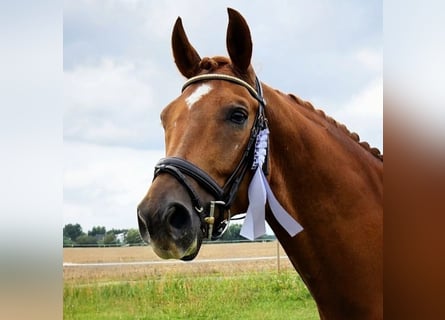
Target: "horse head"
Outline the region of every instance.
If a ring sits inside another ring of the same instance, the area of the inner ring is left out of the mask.
[[[153,183],[138,207],[138,220],[140,233],[160,257],[190,260],[197,257],[203,238],[215,239],[221,235],[230,217],[230,209],[235,212],[245,212],[247,205],[247,190],[256,135],[265,124],[260,84],[251,65],[252,43],[249,28],[243,17],[233,9],[228,9],[229,19],[226,42],[229,58],[223,57],[201,58],[187,38],[180,17],[175,23],[172,34],[172,48],[176,65],[181,73],[188,79],[184,85],[181,95],[164,108],[161,114],[161,120],[165,133],[166,157],[156,165]]]

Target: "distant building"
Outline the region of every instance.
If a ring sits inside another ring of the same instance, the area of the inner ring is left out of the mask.
[[[120,233],[115,235],[116,239],[116,242],[122,244],[124,243],[125,237],[125,232]]]

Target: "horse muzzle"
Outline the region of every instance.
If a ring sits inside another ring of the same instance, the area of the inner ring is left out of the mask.
[[[202,241],[203,236],[200,228],[201,222],[198,216],[194,213],[190,207],[180,202],[166,201],[154,201],[145,199],[138,207],[138,221],[140,234],[144,240],[151,245],[155,253],[160,257],[164,259],[172,259],[191,260],[195,258],[199,251]]]

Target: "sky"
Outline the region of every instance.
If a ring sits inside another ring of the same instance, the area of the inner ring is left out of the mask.
[[[164,154],[164,136],[158,115],[166,105],[178,96],[184,79],[177,70],[172,57],[170,42],[172,28],[177,17],[181,15],[188,38],[201,56],[227,55],[225,45],[227,22],[227,6],[236,9],[244,16],[250,27],[253,43],[252,63],[260,80],[283,92],[292,93],[308,101],[360,135],[361,139],[383,151],[383,65],[382,1],[336,1],[314,0],[268,1],[206,1],[202,0],[182,1],[107,1],[65,0],[63,13],[63,224],[79,223],[85,232],[98,225],[108,228],[137,228],[136,207],[148,190],[152,179],[154,165]]]

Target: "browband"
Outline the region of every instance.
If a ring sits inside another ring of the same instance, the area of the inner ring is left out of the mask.
[[[261,102],[263,102],[262,92],[261,87],[258,82],[258,79],[256,79],[258,88],[260,92],[257,92],[250,84],[243,80],[229,75],[221,74],[202,74],[204,75],[199,75],[191,78],[186,81],[182,87],[181,93],[190,85],[196,82],[207,80],[223,80],[235,83],[240,85],[246,88],[254,98]]]

